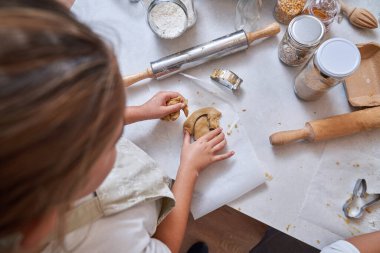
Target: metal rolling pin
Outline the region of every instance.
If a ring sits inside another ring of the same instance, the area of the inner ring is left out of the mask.
[[[199,65],[212,60],[216,59],[247,49],[252,42],[258,39],[273,36],[280,32],[280,27],[278,23],[273,23],[265,28],[255,32],[250,32],[246,33],[244,29],[203,44],[187,49],[152,62],[149,64],[151,65],[147,70],[137,74],[129,76],[123,77],[124,85],[127,87],[141,80],[149,78],[162,79],[179,72]]]

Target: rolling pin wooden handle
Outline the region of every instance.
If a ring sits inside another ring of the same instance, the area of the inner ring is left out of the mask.
[[[270,143],[275,146],[282,145],[294,142],[299,140],[303,140],[310,139],[311,137],[311,132],[309,128],[305,126],[305,128],[297,130],[284,131],[275,133],[270,136]]]
[[[144,79],[150,78],[154,78],[154,76],[153,72],[151,68],[146,69],[148,70],[132,75],[123,77],[123,82],[125,87],[128,87],[133,84]]]
[[[250,32],[246,33],[248,42],[248,44],[250,44],[254,41],[261,38],[270,37],[275,35],[279,33],[281,29],[279,24],[276,22],[275,22],[263,29],[255,32]]]

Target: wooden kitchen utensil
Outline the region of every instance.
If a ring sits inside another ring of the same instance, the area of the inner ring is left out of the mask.
[[[128,87],[134,83],[147,78],[162,79],[174,74],[201,64],[208,61],[223,57],[230,54],[247,49],[252,42],[262,38],[274,36],[280,32],[280,27],[278,23],[273,23],[265,28],[255,32],[245,32],[242,30],[236,32],[214,40],[185,50],[165,57],[151,63],[149,68],[143,72],[123,78],[124,86]]]
[[[307,122],[303,129],[286,131],[275,133],[270,136],[270,143],[273,145],[282,145],[301,140],[316,141],[322,141],[344,136],[351,135],[356,133],[373,129],[380,128],[380,107],[376,107],[367,109],[345,114],[333,116],[328,118]]]
[[[374,29],[378,27],[378,22],[377,20],[372,13],[365,9],[361,8],[353,7],[349,6],[341,1],[340,2],[341,8],[344,15],[346,15],[349,20],[351,24],[360,28],[369,29]]]
[[[371,107],[380,105],[380,44],[373,42],[369,43],[357,45],[361,55],[361,63],[359,68],[355,72],[352,76],[348,77],[345,81],[345,86],[348,99],[349,103],[353,106],[358,107]]]

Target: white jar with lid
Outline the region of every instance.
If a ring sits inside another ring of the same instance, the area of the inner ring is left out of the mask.
[[[282,40],[279,45],[278,51],[278,55],[280,60],[287,65],[292,66],[298,66],[302,64],[308,60],[312,55],[317,47],[321,42],[324,36],[325,32],[325,27],[323,23],[317,18],[313,16],[309,15],[302,15],[294,18],[290,23],[286,31]]]
[[[193,0],[142,0],[143,3],[147,10],[147,20],[150,27],[155,34],[162,38],[167,39],[172,39],[178,37],[183,34],[186,30],[195,24],[197,18],[194,6]]]
[[[343,81],[346,78],[354,73],[360,65],[361,57],[358,48],[351,42],[342,38],[333,38],[322,43],[315,53],[314,56],[297,76],[295,80],[294,90],[297,96],[303,100],[310,101],[319,99],[327,90]]]

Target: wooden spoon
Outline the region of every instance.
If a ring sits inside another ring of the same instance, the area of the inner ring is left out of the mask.
[[[377,20],[372,13],[367,10],[362,8],[352,7],[347,5],[342,2],[344,1],[340,1],[341,8],[343,12],[343,14],[347,16],[351,24],[360,28],[367,29],[374,29],[378,27],[378,22]]]

